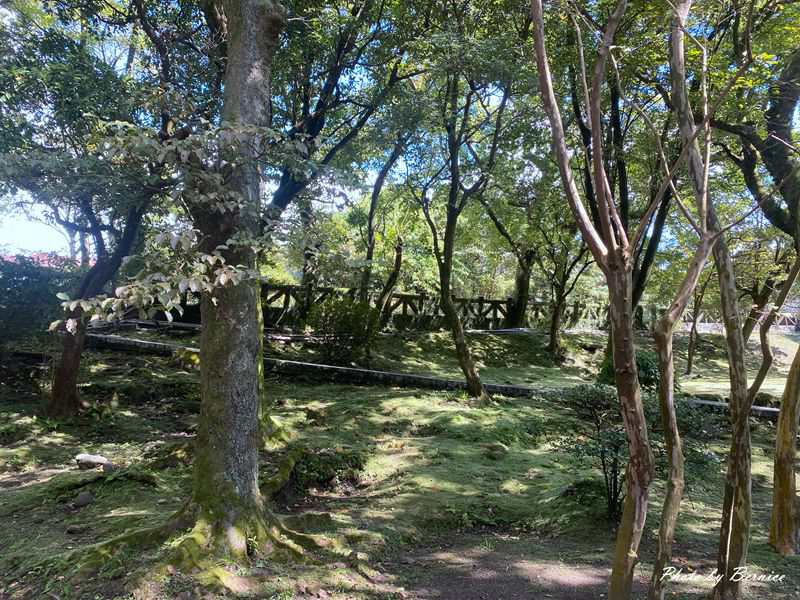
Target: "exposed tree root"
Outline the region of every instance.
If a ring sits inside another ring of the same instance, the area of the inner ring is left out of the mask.
[[[319,535],[300,533],[287,524],[302,528],[308,523],[302,515],[292,515],[285,522],[262,504],[237,508],[226,515],[211,515],[190,499],[162,525],[132,530],[105,541],[82,547],[44,559],[35,566],[44,574],[69,571],[68,579],[85,577],[102,569],[114,569],[126,561],[130,550],[143,551],[163,547],[164,553],[160,563],[150,569],[150,574],[164,574],[174,567],[194,577],[200,585],[241,591],[247,580],[226,570],[223,565],[231,562],[247,564],[256,559],[284,562],[298,561],[317,563],[326,560],[345,562],[369,578],[369,569],[355,553],[351,552],[338,541]],[[271,498],[294,481],[295,467],[306,450],[295,447],[283,457],[274,475],[262,480],[261,490],[264,498]],[[97,473],[59,488],[61,493],[113,477],[131,478],[153,484],[148,473],[145,481],[138,470],[124,470],[111,474]]]

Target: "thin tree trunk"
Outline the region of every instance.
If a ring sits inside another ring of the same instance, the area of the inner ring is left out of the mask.
[[[707,288],[712,276],[708,276],[700,288],[694,294],[692,319],[692,323],[689,336],[687,359],[687,364],[685,374],[687,376],[691,375],[692,373],[697,344],[699,343],[700,336],[698,330],[698,322],[703,301]]]
[[[380,311],[380,327],[384,328],[388,323],[391,318],[390,304],[392,295],[400,275],[402,267],[403,253],[404,246],[402,238],[398,238],[395,248],[395,254],[393,267],[381,292],[376,302],[376,309]]]
[[[793,555],[797,552],[799,539],[800,519],[797,506],[795,466],[798,428],[798,419],[800,415],[800,351],[797,351],[789,372],[781,404],[776,431],[776,445],[773,480],[773,499],[769,535],[769,544],[782,556]]]
[[[464,327],[451,296],[443,294],[440,303],[446,319],[451,330],[456,351],[457,360],[464,376],[469,394],[474,398],[485,401],[489,397],[482,383],[466,340]]]
[[[366,304],[369,300],[369,291],[372,273],[372,261],[373,261],[375,245],[374,232],[370,231],[368,234],[367,247],[365,255],[365,264],[362,271],[359,286],[359,303]]]
[[[466,381],[468,391],[473,398],[486,401],[489,397],[481,381],[473,358],[466,340],[463,324],[454,303],[452,293],[452,265],[458,212],[452,204],[448,208],[447,217],[443,239],[443,252],[437,252],[437,262],[440,280],[440,305],[452,334],[457,359]]]
[[[662,425],[668,460],[668,474],[666,491],[659,530],[658,548],[648,593],[648,600],[664,600],[663,569],[669,565],[672,555],[672,545],[684,487],[684,458],[674,402],[674,366],[673,345],[674,331],[692,297],[701,273],[713,247],[713,238],[708,236],[700,241],[683,281],[672,303],[666,313],[659,319],[655,328],[654,335],[659,364],[659,381],[658,394]]]
[[[751,484],[751,444],[749,422],[750,403],[745,362],[745,346],[741,328],[733,262],[725,240],[721,237],[715,247],[714,254],[719,282],[722,313],[724,319],[729,363],[730,389],[730,416],[732,428],[731,446],[729,451],[718,553],[718,572],[724,576],[714,588],[714,599],[725,600],[740,597],[740,580],[732,580],[736,569],[746,565],[752,507]],[[718,230],[719,226],[711,204],[709,206],[709,219],[713,229]]]
[[[564,356],[564,350],[561,337],[562,323],[566,307],[566,297],[557,293],[553,306],[549,328],[549,339],[547,349],[556,360],[561,360]]]
[[[775,322],[800,272],[800,257],[795,260],[776,300],[767,317],[763,321],[759,329],[762,360],[755,378],[749,389],[748,393],[751,404],[755,401],[755,398],[767,376],[772,365],[774,358],[771,347],[769,334],[772,326]]]
[[[514,328],[525,327],[527,324],[527,311],[530,294],[530,282],[533,259],[533,251],[528,251],[517,260],[517,264],[515,276],[514,290],[508,310],[504,325],[507,328]]]
[[[373,259],[375,246],[375,238],[376,226],[375,221],[381,192],[387,177],[396,162],[402,154],[406,139],[401,134],[396,141],[391,154],[380,170],[373,185],[367,221],[367,244],[364,268],[362,272],[359,288],[359,301],[365,305],[368,301]]]
[[[609,599],[620,600],[631,598],[634,570],[638,560],[638,551],[646,519],[649,488],[654,472],[653,459],[648,440],[647,426],[642,403],[633,339],[634,334],[631,311],[631,298],[632,288],[631,273],[616,262],[611,264],[606,275],[608,280],[615,374],[615,378],[628,440],[630,460],[626,470],[626,494],[621,521],[618,529],[612,571],[609,583]]]

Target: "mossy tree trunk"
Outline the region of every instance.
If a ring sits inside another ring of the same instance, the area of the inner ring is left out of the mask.
[[[530,294],[530,283],[532,267],[534,259],[534,251],[529,249],[518,253],[513,292],[504,324],[505,328],[518,328],[527,326],[527,312]]]
[[[258,283],[249,276],[240,282],[217,287],[202,297],[201,372],[201,406],[196,448],[192,502],[197,522],[193,538],[203,547],[237,559],[248,553],[248,539],[262,542],[269,533],[258,483],[258,453],[262,441],[259,415],[263,374],[262,341]],[[232,127],[243,126],[265,127],[269,125],[271,64],[283,22],[283,9],[271,0],[228,1],[222,2],[227,28],[227,55],[222,121]],[[197,219],[207,251],[225,243],[230,248],[222,253],[227,263],[255,270],[257,263],[251,244],[230,242],[233,236],[251,237],[258,234],[261,178],[255,155],[260,140],[256,132],[221,140],[221,155],[237,155],[238,163],[229,175],[228,189],[238,196],[239,206],[236,211],[218,212],[208,207]]]
[[[73,333],[67,332],[63,335],[61,353],[54,366],[51,394],[44,412],[49,416],[60,418],[76,415],[81,407],[77,384],[80,366],[85,343],[86,327],[83,318],[83,311],[77,307],[68,313],[65,318],[75,320],[75,328]],[[92,230],[98,252],[97,261],[83,276],[74,299],[87,299],[97,296],[116,275],[124,259],[132,250],[137,238],[141,221],[148,204],[147,199],[128,211],[122,234],[116,241],[116,245],[111,253],[107,252],[97,220],[92,220]]]

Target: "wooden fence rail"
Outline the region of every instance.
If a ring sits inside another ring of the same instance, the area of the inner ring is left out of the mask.
[[[264,313],[265,325],[269,328],[293,328],[299,326],[311,309],[333,296],[356,298],[359,291],[355,288],[311,287],[295,285],[275,285],[269,284],[262,287],[262,306]],[[398,292],[391,295],[388,301],[388,307],[393,325],[399,329],[412,329],[427,330],[440,328],[446,325],[437,294]],[[473,298],[453,296],[456,308],[465,326],[474,329],[499,329],[506,327],[506,319],[512,300],[480,297]],[[566,328],[592,330],[608,328],[608,308],[604,303],[595,301],[588,302],[578,299],[568,306],[563,322]],[[551,314],[550,302],[533,299],[528,303],[527,320],[530,327],[545,327]],[[635,321],[638,328],[649,330],[663,311],[663,307],[650,305],[638,307]],[[702,310],[698,322],[705,330],[722,328],[722,319],[717,310]],[[779,327],[800,327],[800,313],[783,313],[774,324]],[[199,312],[197,305],[188,305],[181,321],[199,323]],[[682,318],[687,331],[692,321],[692,311],[687,311]],[[374,303],[377,295],[372,295],[369,300]]]

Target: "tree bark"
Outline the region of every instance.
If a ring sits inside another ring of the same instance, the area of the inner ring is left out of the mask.
[[[789,372],[781,404],[776,431],[776,445],[773,478],[773,499],[769,535],[769,544],[780,554],[784,556],[795,554],[798,550],[800,519],[797,507],[795,465],[798,428],[798,419],[800,415],[800,351],[797,351]]]
[[[731,581],[736,569],[746,564],[752,508],[751,485],[751,444],[749,423],[750,401],[748,392],[745,359],[745,346],[741,328],[733,262],[725,240],[721,237],[713,250],[719,282],[722,313],[724,320],[729,363],[730,391],[730,416],[732,428],[731,446],[729,450],[718,555],[718,572],[724,576],[714,588],[714,598],[720,600],[740,597],[740,581]],[[713,229],[719,230],[713,207],[709,205],[709,218]]]
[[[77,325],[74,333],[64,333],[62,340],[62,350],[54,369],[51,393],[45,412],[49,416],[55,418],[63,418],[76,415],[80,409],[80,400],[77,385],[82,354],[85,344],[86,327],[81,317],[81,311],[79,309],[68,314],[67,318],[76,319]]]
[[[472,397],[483,401],[489,398],[480,378],[473,358],[466,340],[464,327],[453,300],[451,283],[453,250],[455,238],[455,219],[451,225],[448,217],[448,224],[445,229],[444,244],[445,249],[442,259],[438,261],[440,280],[440,305],[453,338],[458,362],[464,376],[469,393]]]
[[[237,284],[221,286],[203,294],[201,301],[202,329],[200,344],[201,366],[201,404],[195,456],[192,502],[197,521],[196,530],[204,547],[234,558],[244,558],[250,549],[248,539],[263,545],[269,533],[264,518],[264,507],[258,484],[258,451],[261,445],[260,411],[263,374],[262,346],[263,334],[260,317],[259,285],[253,278],[247,277]],[[269,124],[269,111],[271,64],[283,22],[283,8],[270,0],[228,1],[223,4],[227,23],[228,49],[222,120],[229,125],[264,127]],[[230,244],[229,238],[236,234],[255,235],[259,232],[260,174],[255,155],[259,142],[258,134],[221,139],[222,155],[234,154],[241,157],[229,178],[228,189],[239,196],[239,211],[222,214],[208,210],[199,217],[197,225],[204,234],[204,244],[211,249],[225,242],[232,246],[222,254],[228,264],[256,268],[256,256],[249,244]]]
[[[633,338],[634,334],[631,311],[632,284],[630,271],[612,263],[607,273],[610,302],[609,310],[612,328],[613,352],[615,379],[628,440],[630,458],[626,473],[626,494],[621,521],[618,529],[612,571],[609,583],[609,598],[613,600],[631,599],[634,570],[638,560],[638,551],[646,519],[649,488],[654,472],[653,459],[649,444],[638,376]]]
[[[561,336],[562,323],[567,304],[565,296],[558,294],[554,300],[549,327],[549,339],[547,349],[556,360],[561,360],[564,355],[564,351]]]
[[[386,179],[394,165],[402,154],[405,143],[405,137],[399,136],[388,159],[381,168],[372,189],[367,220],[367,244],[365,256],[365,265],[362,272],[359,288],[359,301],[365,305],[368,301],[373,259],[375,246],[375,236],[376,226],[375,221],[381,193]]]
[[[77,387],[80,365],[85,344],[86,325],[83,321],[81,308],[69,313],[66,318],[76,320],[76,329],[74,334],[66,332],[62,340],[62,350],[54,368],[51,393],[45,411],[49,416],[61,418],[76,415],[80,408],[80,400]],[[87,299],[97,296],[115,276],[125,257],[131,252],[138,234],[140,224],[147,206],[146,200],[141,205],[131,208],[127,215],[123,232],[110,256],[106,255],[98,256],[96,263],[88,270],[82,279],[76,294],[76,299]],[[97,235],[102,235],[98,230]]]
[[[627,600],[631,598],[634,572],[647,512],[648,493],[654,470],[641,396],[633,341],[631,255],[618,213],[610,196],[604,167],[600,110],[601,102],[601,89],[608,57],[618,27],[628,6],[626,0],[618,0],[607,22],[595,64],[590,97],[590,116],[594,186],[599,214],[600,230],[593,224],[583,204],[572,172],[563,124],[554,91],[545,42],[545,30],[542,0],[531,0],[531,12],[540,96],[549,121],[552,135],[552,148],[556,158],[562,183],[569,205],[583,238],[605,275],[609,294],[609,311],[612,328],[615,377],[628,443],[630,459],[626,472],[626,495],[621,522],[618,531],[614,558],[609,584],[609,600]]]
[[[660,373],[658,391],[659,404],[668,460],[668,477],[659,530],[658,548],[648,593],[648,600],[664,600],[663,578],[663,569],[669,565],[672,555],[672,545],[684,487],[684,458],[681,439],[678,428],[674,397],[674,363],[673,346],[674,330],[692,297],[702,271],[713,247],[713,237],[706,234],[705,238],[700,241],[686,274],[672,303],[667,311],[657,322],[654,333],[655,344],[658,355]]]
[[[518,257],[515,275],[514,289],[504,325],[507,328],[518,328],[527,326],[527,311],[530,294],[530,282],[533,260],[533,251],[529,251]]]

